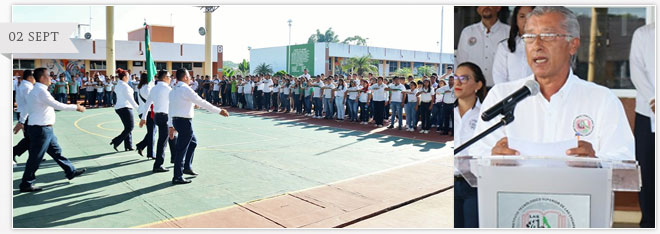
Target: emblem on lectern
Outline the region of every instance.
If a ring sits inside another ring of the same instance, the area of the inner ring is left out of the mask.
[[[514,216],[514,219],[511,225],[512,228],[575,228],[575,221],[570,212],[565,205],[558,201],[547,197],[540,197],[531,200],[522,205],[518,210]]]
[[[587,115],[580,115],[575,118],[575,119],[573,123],[573,128],[577,136],[587,136],[591,134],[593,132],[594,124],[593,120]]]

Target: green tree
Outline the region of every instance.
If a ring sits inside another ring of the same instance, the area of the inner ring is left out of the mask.
[[[318,42],[330,42],[335,43],[339,42],[338,35],[337,36],[333,30],[332,31],[332,26],[325,31],[325,33],[321,33],[319,29],[316,30],[316,33],[311,35],[308,39],[308,44],[310,44]]]
[[[366,56],[353,57],[346,59],[343,63],[342,68],[345,72],[356,73],[363,76],[369,73],[378,73],[378,66],[374,65],[375,61],[371,59],[371,55],[364,55]]]
[[[231,77],[236,75],[235,70],[232,68],[223,68],[223,77],[228,78],[226,77]]]
[[[273,73],[273,71],[271,65],[264,63],[260,63],[255,69],[254,73],[258,75],[269,75]]]
[[[417,76],[429,76],[436,72],[435,68],[430,66],[426,66],[426,65],[417,68]]]
[[[239,73],[243,76],[245,76],[249,74],[249,62],[247,62],[244,58],[243,60],[240,64],[239,62],[237,69],[238,67]]]
[[[352,37],[348,37],[342,41],[342,43],[359,45],[362,46],[366,46],[368,38],[362,38],[361,36],[357,35],[356,35]]]
[[[406,77],[410,75],[412,75],[412,70],[409,68],[398,68],[393,74],[393,75],[401,77]]]
[[[277,72],[272,76],[278,76],[283,77],[287,75],[287,72],[283,70],[281,70]]]

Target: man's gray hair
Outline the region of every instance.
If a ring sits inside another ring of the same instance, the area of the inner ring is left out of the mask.
[[[561,25],[571,37],[580,39],[580,26],[576,15],[572,11],[565,7],[561,6],[539,6],[534,8],[534,10],[527,15],[528,18],[532,16],[539,16],[544,15],[550,13],[559,13],[564,16],[564,20]],[[568,37],[567,40],[571,40]]]

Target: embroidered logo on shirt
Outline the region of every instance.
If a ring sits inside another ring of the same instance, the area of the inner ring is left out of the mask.
[[[573,128],[576,133],[576,135],[581,136],[586,136],[590,135],[593,131],[594,125],[592,118],[587,115],[580,115],[575,118],[575,119],[573,123]]]
[[[472,119],[471,121],[470,119],[469,126],[472,130],[474,130],[476,129],[477,122],[477,119]]]
[[[476,37],[470,37],[468,41],[468,44],[471,46],[475,45],[477,42],[477,41]]]

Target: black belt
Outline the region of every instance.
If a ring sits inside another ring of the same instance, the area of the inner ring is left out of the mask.
[[[177,117],[172,117],[173,121],[175,119],[188,120],[192,120],[192,118]]]
[[[167,113],[157,112],[153,113],[156,115],[169,115]]]
[[[52,127],[52,125],[29,125],[27,126],[34,127]]]
[[[122,108],[120,108],[116,110],[130,109],[132,108],[126,107]]]

